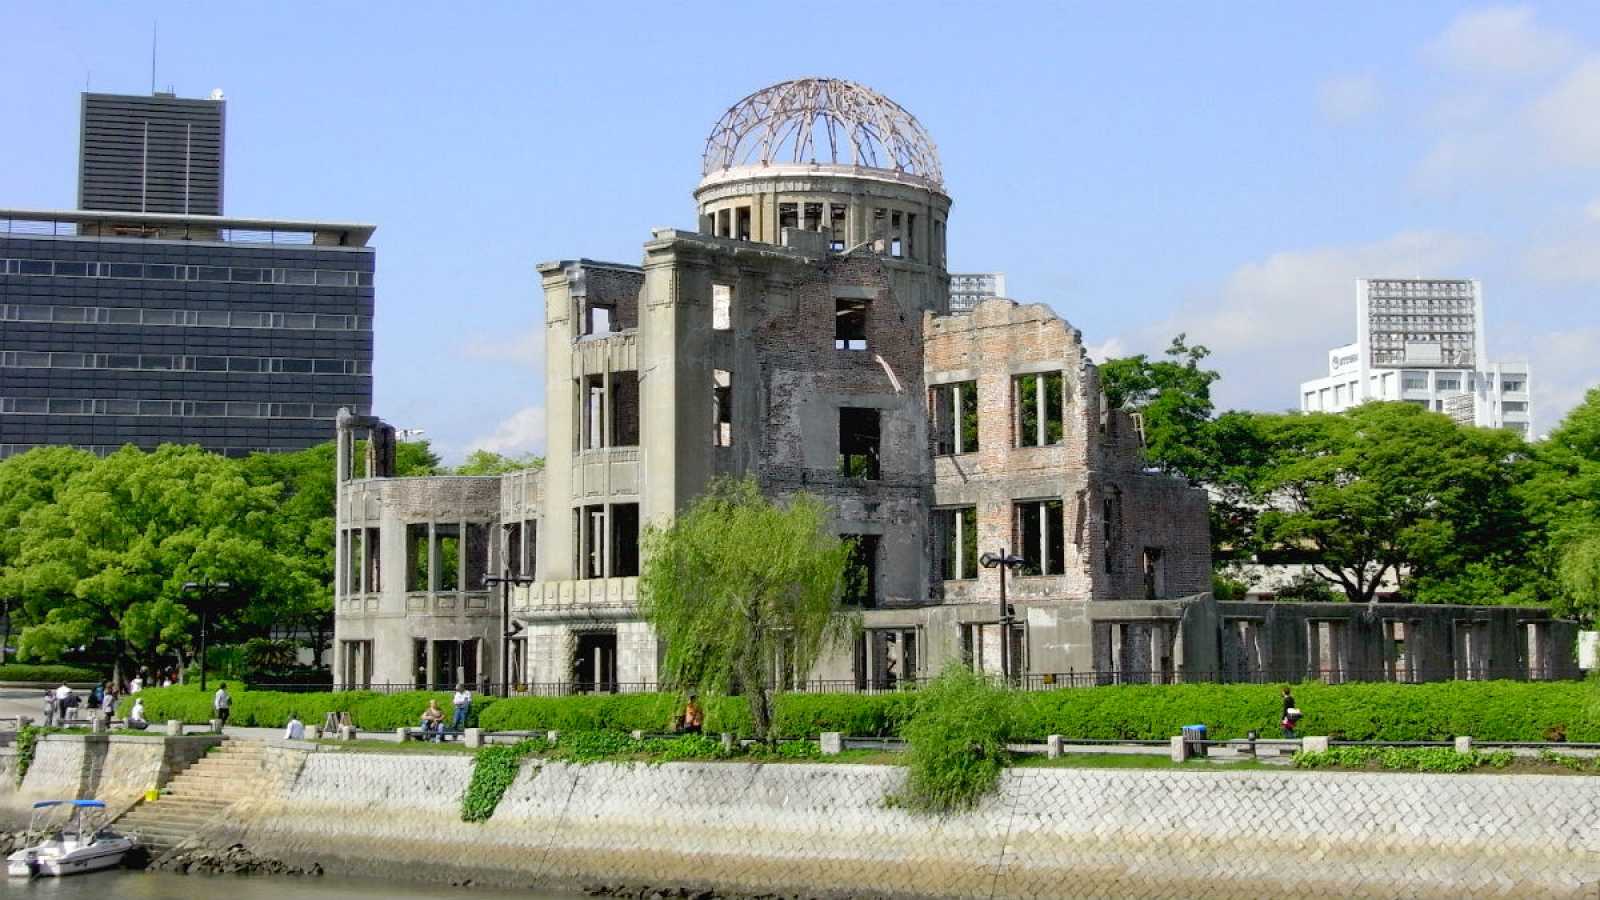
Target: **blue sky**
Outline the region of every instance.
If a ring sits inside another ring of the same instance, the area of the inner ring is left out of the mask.
[[[378,224],[376,411],[401,427],[422,428],[451,459],[478,445],[510,453],[543,448],[538,261],[579,256],[637,262],[651,226],[693,226],[692,191],[707,131],[729,104],[770,83],[810,74],[849,78],[879,89],[914,113],[938,141],[953,206],[949,242],[953,270],[1005,270],[1013,297],[1053,304],[1098,355],[1158,350],[1179,330],[1215,350],[1219,406],[1276,410],[1295,405],[1298,381],[1324,373],[1326,349],[1354,338],[1354,278],[1365,276],[1452,275],[1484,279],[1491,357],[1533,362],[1536,428],[1544,432],[1600,378],[1600,126],[1600,13],[1594,5],[1488,6],[1433,4],[923,4],[902,5],[662,4],[11,4],[0,32],[0,106],[9,112],[0,152],[0,206],[69,207],[75,202],[78,91],[147,92],[151,23],[159,22],[158,84],[193,97],[220,86],[228,95],[226,208],[233,215],[361,220]]]

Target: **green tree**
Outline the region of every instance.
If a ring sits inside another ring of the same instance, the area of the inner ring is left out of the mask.
[[[1215,474],[1216,455],[1213,451],[1211,386],[1220,374],[1199,365],[1211,352],[1202,345],[1188,345],[1184,334],[1177,335],[1164,353],[1165,359],[1150,360],[1144,354],[1105,361],[1099,367],[1100,383],[1108,406],[1139,413],[1143,421],[1146,461],[1168,473],[1183,475],[1196,482],[1208,480]]]
[[[1557,612],[1591,621],[1600,615],[1600,597],[1582,587],[1581,571],[1600,532],[1600,388],[1594,388],[1543,441],[1533,446],[1519,494],[1527,511],[1532,533],[1541,537],[1529,553],[1530,580],[1548,596]]]
[[[1527,528],[1513,490],[1526,445],[1510,432],[1465,427],[1408,403],[1368,403],[1344,413],[1278,416],[1264,423],[1270,455],[1254,481],[1255,498],[1262,506],[1256,537],[1266,546],[1310,551],[1317,562],[1311,570],[1357,602],[1372,601],[1385,576],[1405,577],[1416,600],[1440,600],[1443,585],[1468,572],[1472,563],[1512,567],[1523,557]],[[1444,592],[1452,601],[1461,599],[1459,593]]]
[[[519,456],[506,456],[487,450],[480,449],[472,452],[462,464],[453,470],[453,474],[469,476],[482,476],[497,475],[529,469],[543,469],[545,458],[531,453]]]
[[[854,622],[841,613],[840,599],[850,555],[850,546],[830,531],[831,510],[816,496],[800,492],[777,504],[764,496],[754,479],[717,480],[667,527],[648,527],[644,540],[645,560],[639,583],[642,612],[666,646],[663,674],[678,686],[728,693],[738,690],[748,698],[756,739],[765,741],[770,735],[774,694],[782,689],[784,678],[772,676],[778,667],[803,678],[823,652],[848,638]]]
[[[1557,578],[1561,592],[1559,607],[1562,611],[1592,624],[1600,614],[1600,532],[1567,543],[1561,554]]]
[[[24,516],[31,511],[53,504],[59,491],[75,475],[93,466],[96,458],[87,451],[65,447],[35,448],[0,462],[0,572],[4,572],[18,556],[27,531],[23,524]],[[4,661],[14,627],[28,625],[28,607],[10,593],[0,588],[0,660]]]
[[[280,537],[273,533],[281,491],[277,485],[251,485],[242,475],[238,463],[193,447],[166,446],[147,454],[129,446],[74,474],[58,491],[54,502],[24,514],[19,552],[0,575],[0,592],[20,597],[29,610],[31,623],[24,629],[18,651],[25,657],[54,659],[69,648],[109,639],[119,678],[123,662],[153,663],[158,653],[173,653],[183,665],[192,647],[197,600],[181,591],[185,581],[226,581],[235,586],[231,597],[213,598],[211,612],[223,631],[238,618],[250,598],[274,598],[292,603],[321,587],[294,558],[280,551]]]

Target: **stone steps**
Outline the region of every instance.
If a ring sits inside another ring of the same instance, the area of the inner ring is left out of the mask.
[[[265,748],[257,744],[230,739],[169,780],[156,801],[140,803],[117,820],[116,827],[125,833],[136,835],[154,860],[222,817],[236,800],[251,794],[266,772],[267,755]]]

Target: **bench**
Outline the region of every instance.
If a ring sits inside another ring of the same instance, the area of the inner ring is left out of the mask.
[[[408,728],[397,728],[396,733],[401,742],[412,740],[425,741],[437,739],[441,741],[460,740],[464,735],[464,731],[457,729],[442,729],[435,731],[425,731],[419,727],[412,727]]]

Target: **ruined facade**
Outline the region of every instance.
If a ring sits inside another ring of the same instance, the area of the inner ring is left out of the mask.
[[[1166,680],[1222,668],[1224,620],[1211,600],[1206,496],[1186,483],[1143,470],[1136,421],[1103,405],[1096,372],[1076,331],[1046,307],[992,298],[965,315],[950,316],[945,230],[951,208],[931,140],[903,108],[847,82],[808,80],[769,87],[729,110],[708,139],[695,230],[658,229],[644,245],[641,266],[571,259],[539,265],[546,311],[546,467],[499,477],[392,478],[383,456],[393,434],[377,420],[348,416],[340,421],[336,683],[341,686],[509,681],[518,691],[629,690],[655,686],[662,647],[636,611],[641,529],[670,520],[719,475],[752,475],[774,497],[806,490],[827,500],[869,577],[845,602],[859,610],[864,630],[851,646],[796,678],[867,688],[918,677],[955,659],[998,672],[1003,647],[1022,676],[1085,672],[1111,680]],[[1002,619],[1000,569],[981,566],[981,553],[1021,556],[1006,583],[1010,605]],[[363,477],[355,478],[354,439],[373,436]]]

